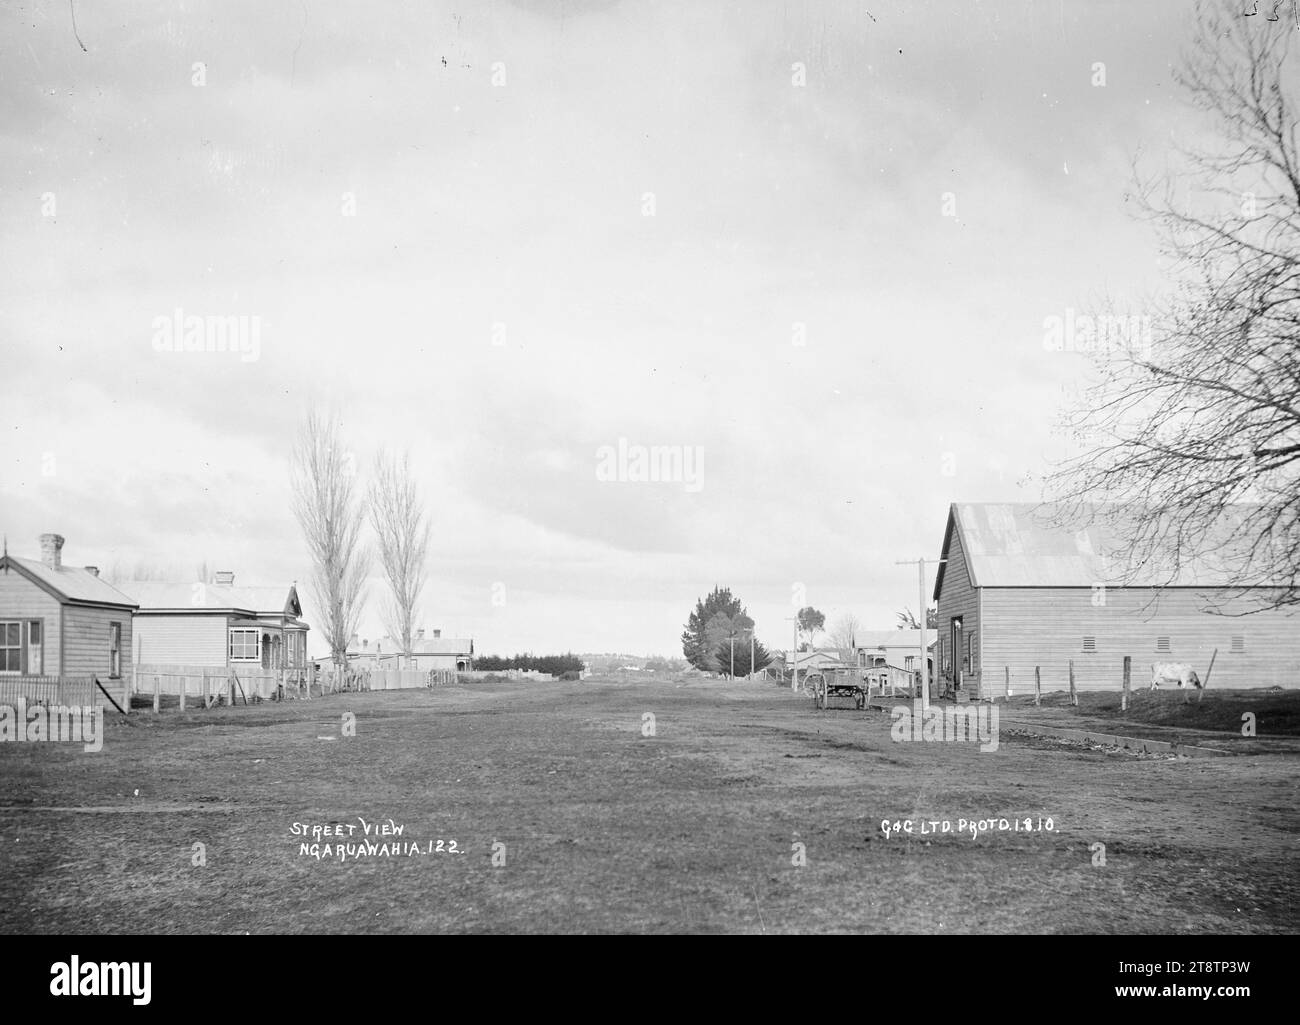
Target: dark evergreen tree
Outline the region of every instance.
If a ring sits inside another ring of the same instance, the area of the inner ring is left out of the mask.
[[[718,667],[715,662],[716,653],[709,637],[711,622],[720,613],[729,620],[745,615],[745,610],[739,599],[734,597],[729,588],[716,586],[706,598],[697,600],[696,609],[691,613],[682,635],[683,653],[689,663],[696,668],[706,671],[717,671]]]
[[[750,663],[750,637],[746,634],[743,638],[738,635],[735,640],[734,651],[734,669],[736,678],[746,676],[751,672]],[[754,658],[752,671],[759,672],[768,666],[772,660],[772,656],[762,644],[755,639],[753,647]],[[723,672],[729,672],[732,664],[732,646],[730,640],[717,648],[714,653],[714,657]]]

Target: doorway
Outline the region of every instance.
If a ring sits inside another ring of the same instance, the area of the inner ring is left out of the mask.
[[[963,635],[963,625],[961,617],[953,617],[950,622],[950,637],[952,676],[954,690],[961,690],[963,683],[963,671],[962,654],[964,650]]]

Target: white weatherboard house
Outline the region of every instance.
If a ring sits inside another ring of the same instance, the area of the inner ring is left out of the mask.
[[[1041,667],[1043,691],[1066,689],[1071,660],[1079,690],[1120,690],[1124,655],[1131,657],[1131,686],[1149,687],[1153,662],[1189,663],[1204,681],[1213,659],[1209,688],[1295,687],[1300,680],[1300,609],[1273,609],[1240,614],[1283,592],[1284,581],[1234,579],[1217,559],[1195,556],[1137,576],[1122,571],[1122,538],[1096,508],[1068,522],[1058,510],[1034,504],[961,504],[950,507],[934,594],[938,607],[937,676],[985,698],[1002,693],[1008,673],[1014,694],[1033,692],[1035,667]],[[1234,542],[1230,509],[1223,542],[1228,549]]]
[[[235,586],[233,572],[218,572],[212,582],[178,583],[139,581],[124,583],[121,587],[140,605],[135,617],[136,664],[143,666],[174,666],[273,670],[305,668],[307,661],[307,635],[310,628],[301,618],[302,612],[296,587]]]

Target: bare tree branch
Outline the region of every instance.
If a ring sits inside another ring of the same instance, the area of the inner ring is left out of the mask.
[[[426,559],[430,530],[416,486],[410,472],[409,454],[403,453],[400,462],[382,452],[377,458],[370,493],[370,515],[378,546],[379,559],[391,592],[382,614],[389,635],[401,642],[403,652],[410,654],[414,627],[418,617],[418,601],[427,576]]]
[[[852,612],[846,612],[837,617],[830,632],[830,636],[833,646],[840,649],[851,649],[856,641],[856,636],[862,632],[862,624]]]
[[[1116,558],[1120,581],[1182,579],[1190,566],[1214,565],[1245,594],[1249,591],[1258,608],[1300,604],[1300,155],[1296,142],[1296,66],[1289,32],[1270,30],[1266,21],[1243,19],[1233,3],[1198,2],[1195,38],[1176,77],[1193,106],[1213,119],[1222,145],[1213,149],[1179,147],[1174,167],[1157,180],[1137,180],[1137,208],[1156,230],[1176,273],[1173,290],[1154,304],[1141,338],[1100,338],[1093,351],[1095,378],[1062,425],[1083,447],[1082,455],[1059,466],[1046,482],[1049,494],[1074,522],[1103,515],[1127,542]]]
[[[346,647],[359,622],[364,602],[363,592],[369,558],[359,539],[365,515],[358,492],[354,459],[344,446],[335,417],[324,415],[314,408],[307,413],[293,452],[291,479],[293,494],[293,509],[305,537],[313,563],[312,591],[333,660],[340,670],[346,665]]]

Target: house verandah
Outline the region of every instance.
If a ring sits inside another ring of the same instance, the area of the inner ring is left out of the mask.
[[[123,585],[141,604],[136,616],[136,692],[208,701],[218,696],[232,700],[273,697],[309,691],[314,675],[307,653],[308,624],[304,622],[296,587],[236,587],[233,572],[220,572],[212,580],[186,584],[139,581]]]
[[[307,624],[274,622],[253,617],[243,618],[232,617],[228,622],[228,664],[232,666],[275,671],[283,669],[301,669],[306,667],[306,640],[308,629]]]

